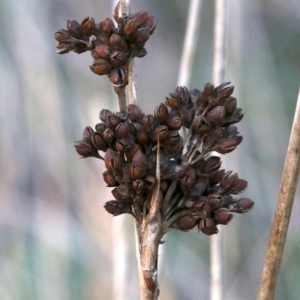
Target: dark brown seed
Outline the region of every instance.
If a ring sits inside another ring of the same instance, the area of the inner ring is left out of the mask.
[[[207,219],[201,219],[198,224],[198,228],[205,234],[208,235],[216,234],[218,233],[218,229],[217,228],[216,223],[213,219],[209,218],[205,218]]]
[[[98,44],[97,44],[94,51],[98,54],[99,58],[101,58],[106,59],[106,60],[110,58],[111,52],[111,50],[108,44],[103,42]],[[94,57],[93,54],[92,56]]]
[[[108,18],[103,21],[99,23],[99,26],[101,37],[107,38],[105,39],[109,38],[112,33],[114,29],[114,25],[112,20],[109,18]]]
[[[80,28],[80,24],[75,20],[68,20],[67,23],[67,28],[72,36],[76,37],[80,37],[81,35]]]
[[[91,140],[95,148],[102,151],[107,151],[105,150],[109,147],[108,146],[101,136],[97,131],[93,136],[93,138]]]
[[[115,136],[115,135],[112,129],[108,127],[108,129],[107,127],[103,133],[103,138],[107,143],[111,143],[114,140]]]
[[[89,37],[94,33],[95,27],[95,22],[93,18],[86,17],[81,23],[80,28],[81,33],[85,36],[88,37]]]
[[[180,230],[184,231],[188,231],[194,228],[197,224],[197,219],[196,219],[191,216],[184,216],[177,220],[173,226],[177,229]]]
[[[64,30],[66,29],[62,29],[58,31],[57,31],[54,36],[57,41],[61,43],[62,42],[68,41],[69,40],[71,36],[69,32],[70,31]]]
[[[113,50],[122,51],[120,52],[125,52],[127,49],[127,44],[123,37],[122,37],[118,34],[114,33],[110,36],[109,41],[110,46]]]
[[[133,13],[133,18],[136,22],[139,25],[137,26],[141,26],[144,22],[145,23],[148,18],[148,13],[145,11],[142,11],[138,12],[134,14]]]
[[[125,138],[127,138],[129,135],[129,128],[127,123],[119,123],[116,127],[115,129],[116,137],[120,139]]]
[[[127,84],[127,80],[126,78],[125,71],[121,68],[114,68],[110,71],[109,76],[109,78],[111,82],[112,82],[114,86],[119,87],[123,86]]]
[[[167,106],[165,104],[161,103],[160,105],[155,108],[155,110],[154,114],[158,121],[162,124],[166,124],[167,121],[169,117],[169,112]]]
[[[223,106],[217,106],[208,112],[206,118],[207,116],[208,121],[210,121],[213,126],[216,126],[220,124],[225,115],[225,107]]]
[[[113,174],[107,171],[106,170],[103,174],[103,178],[105,182],[108,185],[106,186],[113,187],[114,187],[118,185],[118,184],[113,175]]]
[[[110,200],[105,203],[104,207],[108,213],[112,214],[113,216],[117,216],[122,214],[125,213],[131,213],[130,207],[127,203],[114,200]]]
[[[233,205],[229,207],[230,209],[230,211],[234,212],[243,213],[247,212],[253,207],[254,203],[251,199],[247,198],[242,198],[233,203]]]
[[[226,225],[232,220],[233,216],[234,215],[230,214],[228,209],[226,208],[221,208],[214,212],[214,214],[213,219],[219,224]]]
[[[117,51],[113,51],[110,55],[110,61],[112,65],[117,67],[124,66],[126,63],[128,58],[124,52]]]
[[[128,107],[128,111],[129,119],[133,122],[140,122],[142,119],[144,115],[143,111],[141,109],[138,105],[133,104],[129,104]]]
[[[171,117],[171,118],[169,117],[166,123],[169,128],[169,129],[174,130],[180,130],[180,127],[181,129],[183,122],[182,124],[182,119],[178,116],[174,116],[176,117]]]
[[[90,67],[91,71],[98,75],[104,75],[109,74],[110,71],[112,67],[110,63],[107,60],[99,58],[100,59],[96,59],[92,65]]]
[[[158,139],[161,141],[165,140],[168,136],[169,131],[167,126],[163,125],[159,126],[154,129],[153,135],[153,139],[154,141],[158,141]]]
[[[228,114],[233,114],[234,110],[236,109],[237,103],[237,99],[233,97],[230,97],[228,101],[225,106],[226,112]]]
[[[150,37],[149,30],[145,28],[142,28],[138,29],[138,30],[136,34],[134,43],[137,45],[144,45],[149,38]]]
[[[112,114],[108,114],[106,118],[106,125],[112,128],[118,127],[116,126],[119,125],[121,121],[120,117],[115,114],[111,113]]]

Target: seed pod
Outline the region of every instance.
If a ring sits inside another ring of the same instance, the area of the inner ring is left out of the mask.
[[[243,213],[247,212],[253,207],[254,203],[251,199],[247,198],[241,198],[235,202],[230,206],[229,207],[231,212]]]
[[[152,132],[154,128],[158,125],[158,122],[156,118],[152,115],[145,115],[142,120],[142,124],[146,130],[148,132]]]
[[[119,152],[121,153],[125,153],[126,149],[130,147],[132,143],[130,140],[131,139],[125,138],[121,138],[123,139],[117,139],[114,145],[114,149]]]
[[[110,46],[113,50],[122,51],[120,52],[125,52],[127,49],[127,44],[123,37],[122,37],[118,34],[114,33],[110,36],[109,41]]]
[[[234,188],[236,184],[239,179],[237,173],[231,175],[230,176],[231,172],[227,172],[222,180],[220,184],[221,191],[224,192],[225,192],[231,189],[232,188]]]
[[[213,219],[209,218],[205,218],[207,219],[201,219],[198,224],[198,228],[205,234],[208,235],[216,234],[218,233],[218,229],[217,228],[216,223]]]
[[[108,213],[113,214],[111,215],[116,216],[120,215],[124,213],[131,213],[130,205],[125,202],[122,202],[114,200],[110,200],[105,203],[104,207]]]
[[[161,124],[166,124],[167,121],[169,117],[169,114],[167,106],[165,104],[161,103],[160,105],[155,108],[155,110],[154,115]]]
[[[107,114],[108,115],[113,113],[109,110],[107,109],[102,109],[99,114],[99,117],[101,121],[105,123],[107,118]]]
[[[144,23],[145,23],[148,18],[148,13],[145,11],[141,11],[139,12],[138,12],[134,14],[133,13],[133,18],[138,25],[139,26],[140,26]]]
[[[162,141],[162,145],[165,146],[169,147],[173,147],[180,143],[182,140],[182,139],[178,131],[172,130],[171,129],[168,133],[167,137]]]
[[[92,143],[95,148],[102,151],[107,151],[105,150],[109,147],[108,146],[101,136],[97,131],[93,136],[91,140]]]
[[[154,31],[156,27],[157,21],[157,19],[153,16],[149,16],[146,21],[143,25],[144,27],[148,29],[150,35],[153,34]]]
[[[69,32],[70,31],[64,30],[66,29],[62,29],[58,31],[56,31],[54,36],[55,38],[59,43],[68,41],[69,40],[71,36]]]
[[[106,59],[106,60],[110,58],[111,54],[111,50],[109,45],[106,43],[102,42],[97,44],[94,51],[96,52],[99,58]],[[94,57],[93,53],[92,56]]]
[[[93,129],[91,127],[87,126],[86,126],[83,132],[83,137],[89,140],[91,140],[94,134],[95,134]]]
[[[195,183],[196,177],[195,169],[193,168],[189,168],[186,172],[181,178],[179,182],[179,185],[182,191],[185,192],[190,190]]]
[[[109,74],[110,71],[112,67],[110,63],[107,60],[99,58],[100,59],[96,59],[92,65],[90,67],[91,71],[98,75],[104,75]]]
[[[212,147],[218,143],[219,143],[220,140],[223,134],[223,132],[222,127],[217,127],[210,133],[205,136],[203,143],[203,148],[207,150],[212,149]]]
[[[107,143],[111,143],[114,140],[115,136],[115,135],[112,129],[108,127],[107,127],[103,133],[103,138]]]
[[[243,137],[241,136],[237,136],[235,137],[234,137],[226,139],[221,139],[216,145],[213,150],[214,150],[222,154],[228,153],[233,151],[236,147],[238,145],[242,142]]]
[[[106,152],[104,156],[104,162],[107,169],[110,173],[120,173],[122,169],[123,163],[124,163],[123,159],[119,153],[109,148]]]
[[[67,28],[71,35],[75,37],[80,37],[81,35],[80,28],[80,24],[75,20],[68,20],[67,23]]]
[[[234,110],[235,111],[237,104],[237,99],[234,97],[230,97],[228,101],[225,106],[226,112],[226,114],[230,115],[233,114]]]
[[[129,135],[129,128],[127,123],[120,123],[116,126],[115,130],[116,136],[118,139],[127,138]]]
[[[153,135],[153,139],[154,141],[158,141],[158,139],[161,141],[165,140],[168,136],[169,131],[167,126],[163,125],[159,126],[154,129]]]
[[[216,126],[220,124],[225,115],[225,107],[223,106],[217,106],[215,107],[207,113],[207,120],[214,126]]]
[[[124,27],[123,32],[126,38],[127,39],[131,41],[134,40],[135,34],[139,26],[140,25],[136,22],[135,18],[131,18],[126,21]]]
[[[114,86],[119,87],[123,86],[127,84],[127,79],[125,73],[125,71],[121,68],[114,68],[110,71],[109,76],[109,78],[111,82],[112,82]]]
[[[82,156],[84,158],[89,157],[93,157],[100,158],[100,156],[97,150],[91,145],[89,141],[85,139],[86,140],[80,141],[76,141],[77,145],[76,143],[75,148],[78,154]]]
[[[188,231],[194,228],[197,224],[197,219],[195,219],[191,216],[184,216],[182,217],[174,223],[173,227],[182,231]]]
[[[120,117],[113,113],[109,113],[111,114],[107,114],[106,119],[106,125],[112,128],[118,127],[116,126],[120,124],[120,121],[121,123]]]
[[[136,144],[134,144],[129,147],[125,149],[125,155],[128,161],[132,161],[134,155],[137,151],[142,149],[140,145]]]
[[[128,58],[124,52],[117,51],[113,51],[110,55],[110,61],[113,66],[117,67],[124,66],[126,63]]]
[[[88,16],[87,18],[83,19],[82,23],[81,21],[80,30],[81,32],[84,36],[89,37],[94,33],[95,27],[95,22],[93,18],[90,19]]]
[[[181,108],[180,112],[183,122],[183,123],[186,128],[190,128],[191,125],[194,117],[194,109],[190,108],[182,107],[184,108]]]
[[[239,179],[236,184],[234,188],[231,192],[233,194],[237,194],[243,192],[247,187],[247,181],[242,179]]]
[[[140,46],[140,45],[144,45],[149,38],[150,37],[149,30],[145,28],[139,28],[137,32],[136,33],[134,42],[136,46],[137,45]]]
[[[133,189],[138,192],[141,193],[145,190],[146,185],[145,181],[141,180],[142,179],[138,179],[134,181],[133,180],[132,187]]]
[[[228,209],[226,208],[221,208],[214,212],[213,219],[219,224],[226,225],[232,220],[233,216],[234,215],[230,214]]]
[[[172,97],[166,97],[166,102],[165,100],[166,106],[167,104],[170,108],[174,109],[178,109],[181,108],[183,104],[181,99],[180,95],[174,93],[170,93],[170,96]]]
[[[114,187],[118,185],[118,184],[113,175],[113,174],[107,171],[106,170],[103,174],[103,178],[108,187]]]
[[[99,27],[100,33],[102,38],[108,39],[112,33],[115,27],[112,20],[110,18],[106,18],[105,20],[99,23]]]
[[[129,104],[128,107],[128,111],[129,119],[133,122],[140,122],[142,119],[144,115],[143,111],[141,109],[138,105],[133,104]]]
[[[103,133],[106,128],[106,125],[103,123],[97,123],[95,126],[95,130],[99,133],[100,133],[103,138]]]
[[[209,175],[209,182],[211,186],[216,185],[220,183],[224,176],[225,170],[223,169],[221,170],[215,171],[215,172]]]
[[[166,123],[169,128],[169,129],[174,130],[180,130],[180,127],[181,129],[183,122],[182,124],[182,120],[179,116],[175,116],[173,117],[169,117]]]

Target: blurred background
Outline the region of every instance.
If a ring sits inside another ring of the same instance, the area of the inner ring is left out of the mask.
[[[54,300],[139,299],[133,219],[129,216],[112,217],[103,208],[103,203],[114,198],[102,182],[103,162],[92,158],[80,159],[74,148],[74,141],[81,138],[84,126],[98,124],[98,113],[103,108],[117,110],[116,97],[107,78],[94,75],[89,69],[92,59],[89,53],[61,55],[55,53],[56,42],[53,37],[55,31],[65,27],[68,19],[80,21],[88,15],[98,22],[112,15],[112,1],[80,0],[22,0],[0,1],[0,89],[1,93],[0,194],[0,300]],[[243,108],[245,116],[239,127],[245,141],[232,153],[226,155],[226,169],[238,172],[240,178],[248,180],[248,189],[242,194],[257,202],[252,211],[244,215],[236,215],[231,223],[224,227],[224,300],[256,299],[289,138],[300,81],[300,0],[256,0],[250,1],[230,0],[228,10],[227,67],[226,80],[234,84],[239,107]],[[187,18],[189,1],[172,0],[131,0],[131,12],[145,10],[159,18],[155,33],[146,44],[147,57],[135,61],[137,77],[137,92],[139,104],[146,113],[153,113],[154,108],[176,87]],[[172,231],[167,234],[159,267],[159,277],[162,300],[205,299],[209,298],[209,248],[210,238],[194,230],[187,233]],[[297,300],[300,296],[300,197],[298,188],[276,292],[275,299]],[[195,61],[191,73],[189,88],[201,88],[212,79],[214,1],[203,0],[201,4]]]

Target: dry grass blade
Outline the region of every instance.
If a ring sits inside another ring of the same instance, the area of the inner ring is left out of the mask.
[[[273,299],[275,292],[277,278],[282,258],[287,232],[291,213],[296,189],[298,179],[300,162],[300,91],[299,91],[297,104],[288,148],[286,158],[277,205],[272,227],[265,263],[258,296],[257,300],[269,300]]]
[[[225,77],[226,53],[226,24],[227,4],[228,4],[227,0],[216,0],[215,5],[215,11],[214,34],[214,55],[213,78],[214,85],[218,85],[224,82]],[[223,237],[222,230],[220,230],[219,234],[211,237],[211,261],[210,265],[211,281],[210,291],[211,291],[210,297],[214,300],[218,300],[222,299],[222,257]]]

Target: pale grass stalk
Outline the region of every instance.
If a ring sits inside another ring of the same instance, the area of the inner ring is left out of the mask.
[[[288,148],[283,172],[279,194],[269,242],[259,291],[257,300],[272,300],[274,297],[278,275],[281,263],[285,242],[292,209],[299,174],[300,160],[300,91],[299,91],[295,114]]]
[[[215,3],[214,35],[214,53],[213,76],[213,82],[216,86],[224,82],[225,78],[226,56],[226,30],[227,26],[226,21],[228,0],[216,0]],[[211,236],[211,245],[210,250],[211,254],[210,269],[210,300],[220,300],[223,298],[222,277],[223,269],[222,265],[223,251],[223,232],[221,228],[219,228],[219,234]],[[223,164],[225,164],[225,160],[223,157]],[[213,155],[217,155],[214,152]]]

